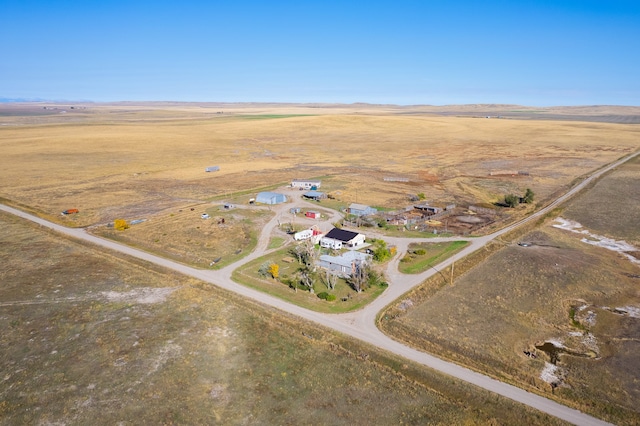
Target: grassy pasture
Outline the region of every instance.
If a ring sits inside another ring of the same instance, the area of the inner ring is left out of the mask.
[[[238,298],[207,285],[136,260],[96,250],[93,246],[72,241],[0,212],[0,252],[4,266],[0,271],[0,367],[4,380],[0,392],[0,424],[83,424],[95,422],[110,424],[400,424],[512,424],[553,425],[561,422],[476,388],[410,364],[271,309]]]
[[[568,206],[563,216],[577,221],[594,233],[604,235],[616,239],[622,239],[640,248],[640,210],[638,206],[640,198],[640,185],[638,177],[640,173],[640,158],[636,157],[622,167],[609,173],[606,179],[602,179],[597,182],[586,192]]]
[[[467,246],[469,242],[463,241],[455,241],[447,243],[413,243],[409,245],[409,252],[404,256],[399,265],[399,271],[408,274],[415,274],[423,272],[435,265],[442,262]],[[424,254],[415,253],[417,251],[424,250]]]
[[[399,115],[388,108],[368,108],[366,114],[349,113],[350,108],[305,108],[290,106],[225,106],[225,114],[216,114],[221,105],[147,105],[97,105],[63,115],[4,115],[0,117],[0,145],[4,161],[0,176],[0,196],[32,208],[41,215],[65,224],[81,226],[112,221],[116,217],[156,212],[230,193],[282,183],[303,176],[341,176],[341,200],[391,208],[406,204],[408,194],[424,193],[427,200],[464,203],[495,202],[507,190],[520,192],[531,186],[541,201],[570,183],[574,179],[637,148],[638,128],[632,125],[554,121],[482,120],[473,118],[419,115]],[[528,171],[530,176],[488,177],[490,172],[503,169]],[[81,213],[73,218],[61,217],[59,212],[68,208],[79,208]],[[282,116],[277,119],[237,119],[237,115]],[[409,182],[386,182],[383,178],[398,175],[409,178]],[[220,164],[220,172],[204,173],[204,167]]]
[[[194,204],[161,212],[148,217],[146,222],[134,225],[123,231],[119,231],[105,225],[90,228],[92,233],[143,249],[180,262],[203,268],[219,268],[238,260],[252,251],[256,244],[258,231],[271,218],[272,213],[265,208],[234,208],[226,211],[221,205],[201,204]],[[205,212],[210,218],[204,219],[200,216]],[[125,218],[134,219],[139,217]]]
[[[425,283],[425,290],[408,296],[412,304],[405,300],[382,316],[381,324],[387,332],[415,346],[443,355],[460,363],[561,400],[616,424],[636,424],[640,413],[637,405],[640,395],[636,372],[640,369],[639,357],[640,319],[614,311],[616,307],[640,309],[640,297],[637,290],[639,267],[617,253],[580,242],[581,235],[553,228],[549,219],[536,229],[508,244],[456,280],[454,286],[443,284],[442,276]],[[625,197],[636,192],[639,182],[636,161],[609,174],[568,204],[563,216],[595,225],[591,231],[619,237],[636,235],[638,223],[625,217],[640,209],[639,197],[628,201]],[[555,390],[541,378],[541,373],[550,358],[534,347],[552,339],[585,357],[561,355],[557,365],[564,378]],[[613,208],[604,215],[597,204],[607,204],[605,196],[615,189],[630,210]],[[533,359],[523,355],[524,350],[537,352],[538,357]],[[530,247],[517,246],[514,241],[527,241]]]
[[[310,116],[307,114],[259,114],[255,115],[236,115],[235,117],[240,119],[247,120],[253,120],[276,119],[296,117]]]

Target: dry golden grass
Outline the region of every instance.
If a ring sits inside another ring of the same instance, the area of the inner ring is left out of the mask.
[[[0,147],[3,153],[3,167],[0,171],[0,196],[30,206],[42,214],[78,225],[109,221],[136,211],[156,211],[232,191],[285,182],[296,177],[332,175],[345,200],[390,207],[406,202],[406,194],[423,192],[430,201],[494,202],[507,190],[518,192],[531,186],[541,200],[569,184],[572,180],[637,148],[638,127],[631,125],[558,121],[494,120],[423,115],[400,115],[407,108],[344,107],[340,108],[295,106],[235,105],[192,106],[179,105],[95,105],[83,110],[48,116],[22,115],[0,117]],[[529,177],[489,177],[488,172],[507,169],[529,171]],[[82,212],[73,218],[60,218],[57,213],[72,206]],[[410,183],[383,182],[385,176],[409,177]],[[215,173],[204,173],[204,167],[219,164],[222,170]],[[317,115],[274,117],[267,114],[293,114],[297,113]],[[225,114],[215,114],[223,107]]]

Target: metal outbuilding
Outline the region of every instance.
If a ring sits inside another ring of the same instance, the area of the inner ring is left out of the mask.
[[[283,194],[272,192],[259,192],[256,197],[256,202],[264,204],[271,204],[270,205],[283,203],[287,201],[287,197]]]

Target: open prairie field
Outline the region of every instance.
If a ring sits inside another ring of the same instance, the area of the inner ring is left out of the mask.
[[[530,186],[540,202],[570,185],[576,178],[638,148],[639,129],[636,125],[570,121],[476,118],[469,116],[444,116],[438,109],[357,105],[332,107],[326,105],[190,104],[92,104],[56,110],[3,104],[0,109],[0,147],[3,153],[3,166],[0,172],[0,197],[53,220],[76,227],[145,215],[249,189],[287,183],[292,178],[326,176],[325,191],[337,191],[341,200],[391,208],[407,206],[409,194],[423,193],[431,203],[487,204],[501,199],[507,192],[520,193]],[[73,217],[61,217],[60,211],[77,207],[81,212]],[[205,166],[220,165],[220,172],[204,173]],[[404,178],[407,182],[389,181],[384,178]]]
[[[132,225],[127,230],[115,230],[112,224],[90,227],[92,233],[143,249],[180,262],[203,268],[218,268],[238,260],[252,251],[256,244],[258,231],[273,215],[266,207],[249,209],[241,208],[226,209],[221,205],[206,204],[193,204],[156,213],[148,220]],[[203,214],[208,215],[204,219]]]
[[[621,167],[611,172],[606,179],[599,180],[595,185],[570,204],[563,215],[580,223],[592,232],[620,240],[624,240],[640,248],[640,159],[637,157]]]
[[[90,245],[72,241],[11,216],[0,213],[0,255],[4,261],[0,274],[0,369],[3,381],[0,390],[0,424],[84,424],[96,422],[106,424],[509,424],[553,425],[561,422],[455,380],[409,364],[295,318],[236,297],[189,278],[126,257],[96,250]]]
[[[404,300],[384,317],[381,324],[387,332],[411,344],[525,387],[532,388],[617,424],[637,424],[640,413],[637,403],[640,398],[639,376],[640,366],[640,269],[639,252],[628,247],[627,255],[609,249],[626,245],[603,237],[637,241],[640,207],[638,161],[633,161],[608,174],[568,204],[561,217],[580,221],[584,228],[567,229],[567,222],[550,219],[535,230],[508,245],[456,280],[454,286],[432,283],[434,290],[423,292],[426,297]],[[605,212],[600,208],[601,203],[613,207]],[[623,200],[618,208],[613,200],[619,198]]]

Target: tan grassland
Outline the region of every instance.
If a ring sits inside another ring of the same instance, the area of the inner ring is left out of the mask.
[[[569,185],[576,178],[638,148],[638,126],[595,122],[536,120],[516,118],[493,119],[437,114],[425,107],[289,105],[197,105],[183,104],[111,105],[91,104],[70,109],[44,110],[44,106],[0,106],[0,147],[3,153],[3,166],[0,170],[0,196],[59,222],[77,227],[108,222],[120,217],[131,219],[238,191],[288,182],[291,178],[329,176],[326,189],[338,191],[342,200],[394,208],[407,204],[407,194],[424,193],[430,202],[493,203],[507,192],[522,192],[527,187],[532,187],[541,201]],[[528,176],[489,176],[490,171],[513,170],[529,172]],[[80,208],[80,215],[63,218],[58,212],[68,208]],[[383,177],[407,177],[409,182],[385,182]],[[204,173],[205,166],[220,165],[220,172]],[[470,107],[461,108],[465,113],[477,111]]]
[[[554,218],[549,218],[537,228],[515,239],[456,280],[452,287],[438,276],[383,315],[381,324],[387,332],[411,344],[525,387],[532,389],[618,424],[637,424],[640,413],[637,403],[640,398],[640,387],[638,381],[640,342],[640,271],[639,266],[618,253],[582,242],[584,235],[552,227]],[[640,185],[640,161],[636,158],[598,181],[555,215],[578,221],[593,233],[637,244],[640,204],[638,189]],[[552,360],[548,354],[536,348],[546,342],[560,344],[573,355],[561,354],[556,363],[555,379],[542,374]],[[536,358],[526,356],[525,351],[536,354]],[[525,242],[526,246],[516,245],[518,241]]]
[[[509,424],[554,425],[562,422],[474,387],[415,366],[301,320],[239,298],[189,278],[117,254],[95,249],[90,245],[68,240],[20,219],[0,213],[0,255],[4,262],[0,272],[0,369],[0,425],[29,424],[350,424]]]

